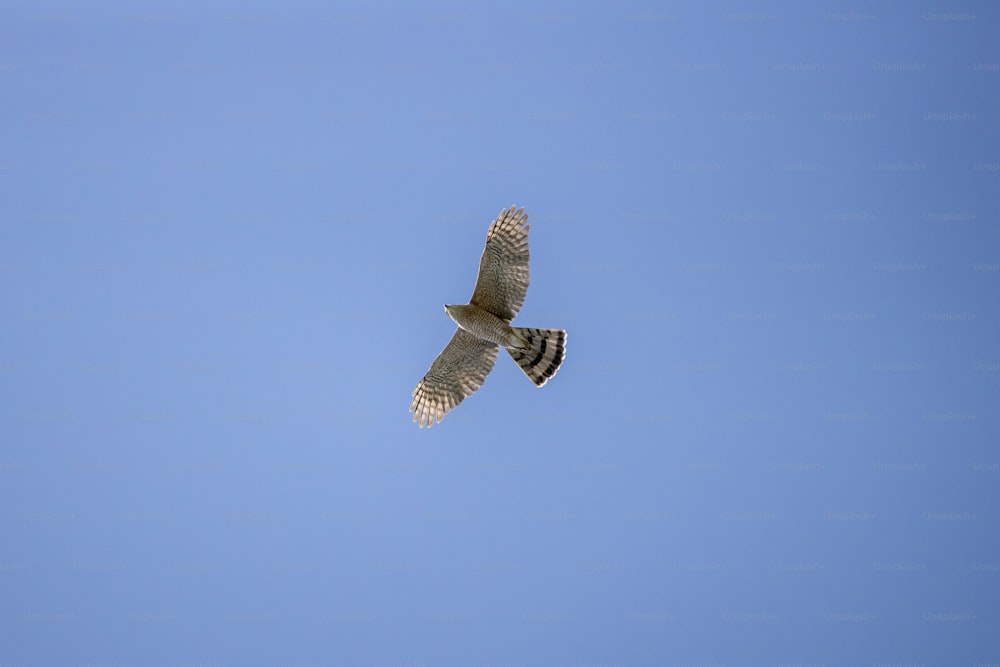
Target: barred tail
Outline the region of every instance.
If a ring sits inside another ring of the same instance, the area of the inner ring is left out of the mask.
[[[517,343],[506,348],[516,362],[535,385],[540,387],[557,372],[565,356],[566,332],[560,329],[546,329],[511,327]]]

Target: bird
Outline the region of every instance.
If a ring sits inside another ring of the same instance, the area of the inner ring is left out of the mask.
[[[510,326],[523,303],[529,283],[528,217],[523,208],[512,206],[502,210],[490,224],[473,294],[467,305],[444,305],[446,313],[458,325],[454,335],[413,390],[409,409],[420,428],[440,423],[444,415],[481,387],[496,361],[500,347],[504,348],[533,383],[539,388],[557,373],[565,357],[567,332],[562,329],[547,329]]]

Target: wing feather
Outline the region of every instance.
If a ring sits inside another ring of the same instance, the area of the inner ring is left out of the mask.
[[[419,426],[432,426],[436,422],[440,422],[444,415],[481,387],[496,361],[499,347],[491,342],[480,339],[459,327],[452,338],[435,360],[428,371],[412,392],[413,399],[409,408],[413,415],[413,421],[419,421]]]
[[[489,227],[485,248],[482,255],[476,285],[470,302],[508,321],[514,318],[524,302],[529,282],[529,258],[528,233],[531,227],[527,223],[528,217],[523,208],[512,207],[502,210]]]

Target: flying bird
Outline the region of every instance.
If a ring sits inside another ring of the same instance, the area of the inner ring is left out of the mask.
[[[494,366],[500,346],[504,347],[532,382],[540,388],[557,372],[565,356],[566,333],[563,329],[514,328],[510,325],[523,303],[529,283],[528,215],[513,206],[503,210],[490,225],[474,291],[468,305],[444,305],[446,312],[459,328],[412,392],[413,399],[409,408],[420,427],[431,426],[480,387]]]

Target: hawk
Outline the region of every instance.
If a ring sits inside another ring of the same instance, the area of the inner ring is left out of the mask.
[[[513,206],[503,210],[490,225],[474,291],[469,303],[464,305],[444,305],[445,311],[458,326],[454,336],[434,361],[425,375],[412,392],[413,399],[409,408],[420,427],[431,426],[480,387],[494,366],[500,347],[504,347],[533,383],[540,388],[556,373],[565,356],[566,334],[565,330],[512,327],[511,322],[523,304],[529,283],[528,215]]]

